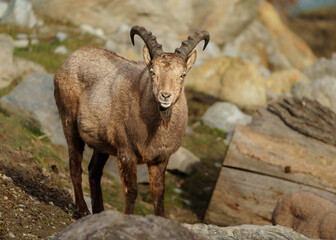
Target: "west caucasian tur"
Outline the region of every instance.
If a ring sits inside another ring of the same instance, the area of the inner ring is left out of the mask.
[[[62,122],[64,132],[68,145],[71,177],[74,188],[76,208],[81,216],[90,214],[83,197],[81,182],[82,170],[81,166],[83,149],[85,144],[93,148],[94,152],[89,165],[89,179],[93,213],[98,213],[104,210],[100,182],[104,165],[110,155],[116,155],[118,168],[123,185],[125,200],[125,214],[133,214],[137,192],[137,164],[147,164],[150,178],[150,187],[154,202],[155,215],[164,216],[165,171],[169,158],[180,146],[187,124],[187,105],[184,90],[184,78],[195,62],[197,54],[194,49],[200,41],[205,40],[203,51],[207,46],[210,37],[208,31],[200,31],[188,37],[174,53],[166,53],[153,35],[143,27],[133,26],[130,32],[130,36],[134,46],[134,35],[140,36],[144,42],[143,54],[144,62],[138,62],[127,59],[113,52],[100,48],[86,47],[73,52],[57,72],[54,79],[55,90],[54,95]]]

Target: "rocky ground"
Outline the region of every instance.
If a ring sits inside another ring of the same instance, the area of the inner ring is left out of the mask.
[[[1,201],[0,208],[0,239],[8,239],[12,238],[25,239],[41,239],[58,232],[71,223],[75,221],[73,217],[73,209],[72,198],[69,191],[69,178],[58,155],[58,149],[49,143],[39,138],[12,118],[0,113],[0,197]]]

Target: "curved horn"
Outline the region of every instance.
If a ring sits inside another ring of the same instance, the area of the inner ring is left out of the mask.
[[[134,26],[131,28],[130,35],[133,46],[134,44],[134,35],[138,35],[142,38],[146,45],[149,50],[149,51],[151,58],[152,60],[156,54],[161,54],[165,52],[162,49],[162,45],[157,43],[156,38],[156,37],[152,35],[152,33],[147,31],[144,27],[138,26]]]
[[[188,37],[188,40],[182,42],[182,43],[181,47],[176,49],[175,52],[176,54],[180,56],[184,59],[187,60],[188,56],[197,45],[200,41],[204,40],[205,41],[203,49],[204,51],[210,39],[210,36],[208,31],[199,31],[201,32],[196,32]]]

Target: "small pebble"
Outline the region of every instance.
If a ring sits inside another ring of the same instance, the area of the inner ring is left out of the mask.
[[[15,238],[15,235],[13,233],[9,232],[8,235],[10,238]]]
[[[182,192],[182,190],[177,188],[175,188],[172,190],[176,193],[181,194]]]
[[[188,206],[191,206],[191,201],[186,199],[184,199],[183,202],[185,204]]]
[[[220,163],[217,162],[213,165],[217,168],[221,168],[223,165]]]

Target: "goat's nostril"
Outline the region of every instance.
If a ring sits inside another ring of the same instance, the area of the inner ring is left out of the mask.
[[[161,96],[165,99],[169,98],[171,95],[170,93],[161,93]]]

